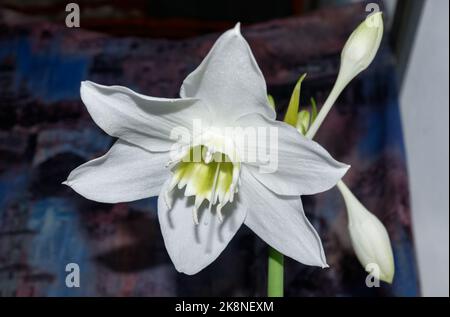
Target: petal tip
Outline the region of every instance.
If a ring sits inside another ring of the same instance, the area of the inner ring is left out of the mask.
[[[341,163],[341,169],[340,167],[341,175],[340,179],[341,179],[346,175],[348,171],[351,167],[352,166],[344,163]]]
[[[104,86],[99,84],[92,81],[86,80],[82,81],[81,80],[80,89],[80,90],[84,88],[84,89],[88,88],[95,89],[106,87]]]
[[[83,80],[82,82],[81,80],[80,86],[82,87],[87,85],[91,82],[87,80]]]
[[[193,269],[188,269],[185,267],[178,267],[174,262],[175,268],[179,273],[185,274],[191,276],[197,274],[202,269],[197,269],[191,270]]]
[[[239,22],[237,22],[234,28],[234,30],[239,36],[241,33],[241,23]]]
[[[83,90],[90,88],[93,88],[93,83],[90,81],[84,80],[86,81],[81,81],[80,86],[80,94],[84,93],[83,92]]]

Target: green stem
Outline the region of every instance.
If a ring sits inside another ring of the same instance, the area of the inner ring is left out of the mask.
[[[346,86],[350,80],[345,79],[339,74],[334,86],[333,86],[332,90],[329,95],[314,121],[309,128],[306,134],[306,138],[313,139],[314,136],[326,117],[328,113],[336,101],[340,94]]]
[[[268,284],[267,289],[268,297],[283,297],[284,293],[284,256],[276,250],[269,246],[268,273]],[[313,122],[306,133],[307,138],[312,139],[338,97],[350,80],[345,80],[345,78],[340,78],[341,74],[338,74],[338,78],[330,94]],[[306,73],[299,80],[295,88],[288,107],[288,112],[285,117],[284,121],[289,124],[295,127],[297,122],[298,105],[301,83],[305,77]]]
[[[269,246],[268,274],[268,282],[267,291],[268,297],[283,297],[284,293],[284,256],[276,250]]]

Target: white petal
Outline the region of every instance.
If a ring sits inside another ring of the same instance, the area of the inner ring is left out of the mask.
[[[320,238],[317,233],[304,214],[302,203],[300,197],[290,196],[279,196],[268,189],[252,176],[249,171],[244,167],[242,171],[242,185],[240,188],[240,195],[248,210],[247,216],[244,223],[258,235],[263,240],[268,244],[283,254],[304,264],[322,267],[327,267],[325,256]]]
[[[334,160],[328,152],[316,142],[308,139],[301,134],[294,128],[289,125],[279,121],[271,120],[257,114],[240,117],[235,123],[242,126],[271,127],[277,129],[278,133],[278,137],[275,141],[263,142],[267,148],[257,150],[269,154],[269,162],[263,164],[260,162],[247,162],[254,176],[265,185],[277,194],[284,195],[310,195],[325,191],[333,187],[345,174],[350,166]],[[256,151],[250,148],[255,145],[247,142],[245,143],[246,149],[240,149],[240,151]],[[266,167],[271,165],[270,169],[260,167]],[[268,170],[274,171],[268,174]],[[268,135],[271,133],[269,129]]]
[[[202,119],[205,125],[209,122],[208,108],[196,99],[170,99],[150,97],[135,92],[125,87],[119,86],[105,86],[84,80],[81,84],[80,92],[81,97],[91,116],[98,126],[111,136],[117,137],[150,150],[151,151],[167,151],[173,143],[169,136],[174,127],[183,127],[192,132],[193,119]]]
[[[71,172],[67,180],[64,184],[68,185],[78,193],[88,199],[100,202],[113,203],[131,201],[158,195],[163,184],[170,177],[170,172],[164,168],[165,163],[169,160],[169,155],[167,152],[163,153],[158,152],[152,153],[122,140],[118,140],[107,153],[103,156],[90,161],[80,166]]]
[[[214,215],[206,209],[208,208],[200,208],[199,215],[199,225],[194,224],[193,213],[194,199],[186,197],[179,191],[173,192],[172,207],[169,211],[164,195],[169,183],[168,181],[163,187],[158,200],[158,215],[162,233],[167,251],[176,269],[180,272],[191,275],[197,273],[215,260],[225,248],[242,224],[246,215],[246,210],[242,203],[236,200],[232,203],[228,204],[221,210],[224,218],[221,224],[213,209]]]
[[[248,44],[241,34],[239,24],[234,28],[221,35],[198,68],[185,79],[181,88],[180,95],[184,97],[200,98],[206,101],[214,116],[214,122],[221,122],[225,124],[244,114],[257,112],[275,119],[275,113],[268,103],[266,84],[262,73],[257,64]]]

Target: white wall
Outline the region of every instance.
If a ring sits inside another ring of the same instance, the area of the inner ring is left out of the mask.
[[[449,296],[449,0],[426,0],[404,80],[400,97],[403,126],[405,135],[412,202],[414,232],[423,296]]]

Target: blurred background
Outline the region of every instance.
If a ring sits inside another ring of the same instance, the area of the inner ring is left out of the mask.
[[[345,179],[358,198],[386,224],[393,245],[396,267],[394,284],[368,289],[364,283],[366,275],[353,253],[347,232],[345,208],[337,190],[304,198],[305,211],[323,240],[330,269],[324,270],[305,266],[286,259],[286,295],[293,296],[449,296],[448,228],[449,200],[448,196],[449,134],[448,50],[449,4],[446,0],[327,1],[323,0],[234,1],[180,0],[76,1],[80,9],[80,27],[70,28],[65,25],[67,0],[2,0],[0,4],[0,296],[186,296],[205,295],[256,296],[265,294],[267,246],[243,227],[218,260],[194,277],[177,274],[165,250],[155,212],[155,198],[124,204],[109,205],[90,202],[60,184],[75,166],[105,153],[114,141],[92,123],[79,97],[79,82],[87,79],[106,85],[124,85],[145,94],[164,97],[175,97],[183,80],[200,62],[219,35],[239,21],[267,81],[269,92],[275,97],[279,118],[283,117],[293,86],[301,74],[307,72],[308,76],[302,88],[302,104],[308,107],[310,96],[322,103],[331,89],[338,71],[340,50],[351,32],[370,12],[374,5],[384,11],[386,30],[381,48],[372,66],[352,82],[339,99],[317,136],[317,140],[337,159],[353,166]],[[65,265],[72,262],[80,264],[81,288],[68,288],[65,284]]]

